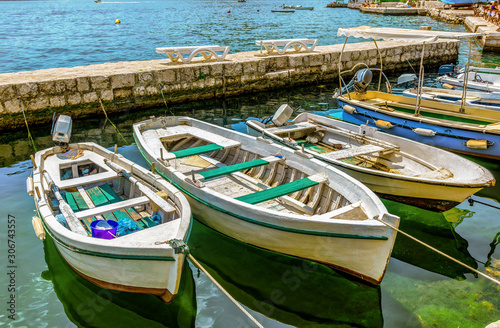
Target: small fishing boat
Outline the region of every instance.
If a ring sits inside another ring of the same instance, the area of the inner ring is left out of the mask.
[[[457,75],[449,74],[438,77],[437,81],[442,84],[449,84],[454,86],[463,87],[464,85],[464,80],[467,79],[466,88],[471,89],[487,92],[500,92],[500,68],[488,68],[474,67],[470,66],[467,75],[465,71],[465,68],[463,68],[459,71]]]
[[[378,197],[358,181],[305,153],[280,147],[269,140],[254,137],[187,117],[164,117],[150,119],[133,125],[134,136],[137,144],[147,161],[153,164],[158,172],[177,187],[187,196],[196,219],[215,230],[242,242],[273,251],[315,261],[345,271],[372,283],[379,284],[384,275],[397,232],[387,225],[398,226],[399,218],[388,213]]]
[[[272,9],[271,12],[289,13],[293,13],[296,11],[293,9]]]
[[[364,69],[358,72],[363,74],[360,80],[356,74],[355,89],[344,94],[343,92],[351,83],[339,89],[339,94],[334,95],[345,112],[344,119],[351,123],[360,124],[367,124],[379,127],[383,123],[382,129],[389,133],[456,152],[485,158],[500,159],[500,111],[465,106],[464,102],[459,105],[442,103],[424,99],[420,95],[417,99],[380,91],[382,74],[379,79],[377,91],[366,90],[372,77]],[[388,28],[358,27],[347,29],[340,28],[337,35],[341,35],[376,39],[408,41],[424,41],[422,46],[424,50],[426,42],[434,41],[440,38],[469,38],[481,35],[480,33],[450,32]],[[423,66],[419,79],[419,90],[421,90],[423,81]],[[339,75],[347,73],[341,71],[341,65],[339,65]],[[371,77],[364,81],[367,76]],[[341,76],[338,80],[343,81]]]
[[[284,9],[288,9],[303,10],[312,10],[315,8],[313,7],[305,7],[301,5],[282,5],[283,10]]]
[[[316,158],[332,165],[360,181],[381,197],[394,200],[426,209],[441,212],[454,207],[482,188],[494,185],[495,179],[488,170],[471,161],[447,151],[379,131],[374,127],[363,125],[359,126],[312,113],[302,113],[293,120],[282,124],[285,120],[281,113],[291,113],[292,109],[288,105],[289,111],[283,105],[277,112],[272,121],[266,124],[255,120],[248,120],[246,123],[250,134],[263,136],[293,149],[300,149]]]
[[[441,2],[442,2],[452,6],[450,7],[470,7],[479,2],[478,0],[441,0]]]
[[[492,110],[500,110],[500,92],[472,92],[468,91],[465,96],[465,106]],[[422,99],[437,101],[444,103],[460,105],[464,96],[463,91],[461,90],[454,90],[426,87],[421,87],[421,95]],[[416,98],[418,97],[418,92],[417,88],[409,88],[411,89],[404,90],[402,94],[409,97]]]
[[[33,217],[33,226],[38,237],[44,240],[46,232],[51,236],[60,254],[73,270],[84,278],[98,286],[115,290],[158,295],[165,302],[170,302],[177,294],[185,257],[184,250],[191,224],[191,211],[187,199],[175,188],[158,176],[117,154],[93,143],[68,144],[71,133],[71,117],[60,115],[54,127],[53,139],[56,143],[55,147],[37,152],[33,159],[33,174],[27,181],[28,193],[34,197],[38,216]]]

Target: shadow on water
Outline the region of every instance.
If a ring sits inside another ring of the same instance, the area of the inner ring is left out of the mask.
[[[400,216],[401,219],[399,228],[410,235],[437,249],[471,267],[477,269],[478,265],[468,250],[468,242],[455,231],[456,224],[467,218],[471,217],[475,213],[470,211],[456,208],[450,210],[443,213],[437,213],[420,209],[415,207],[383,199],[382,201],[390,213]],[[451,278],[461,280],[465,279],[465,274],[471,271],[455,262],[448,259],[402,234],[398,234],[392,253],[392,257],[421,268]]]
[[[51,237],[47,236],[44,245],[45,260],[48,266],[48,270],[42,273],[42,278],[52,281],[57,296],[63,305],[66,314],[73,323],[80,327],[178,327],[182,328],[195,326],[196,308],[195,286],[190,266],[185,264],[178,296],[171,303],[165,304],[158,298],[152,295],[121,292],[98,287],[82,278],[68,266],[57,250]]]
[[[347,278],[328,267],[312,262],[275,253],[244,244],[221,234],[194,220],[193,231],[189,243],[192,253],[228,292],[237,300],[249,308],[275,320],[298,327],[383,327],[380,286],[370,286]]]

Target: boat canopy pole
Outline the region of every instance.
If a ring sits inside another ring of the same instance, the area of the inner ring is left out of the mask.
[[[464,106],[466,99],[468,83],[468,79],[470,66],[471,50],[472,46],[472,40],[469,40],[469,51],[468,60],[465,69],[464,76],[463,89],[461,102],[460,113],[464,113]]]
[[[378,53],[379,54],[380,62],[380,72],[378,86],[377,92],[378,91],[380,92],[381,81],[382,77],[383,67],[383,63],[382,56],[376,41],[377,40],[373,39],[375,45]]]
[[[422,50],[420,66],[419,77],[417,91],[417,102],[415,110],[415,116],[419,116],[420,114],[421,95],[423,83],[423,78],[424,70],[423,63],[425,47],[425,40],[422,45]]]
[[[453,261],[475,273],[482,276],[499,285],[500,285],[500,281],[476,269],[475,269],[468,265],[452,257],[425,243],[405,232],[401,230],[380,218],[377,216],[375,216],[374,219],[384,224],[398,232],[428,248],[445,257]]]
[[[347,42],[348,36],[346,36],[345,42],[344,42],[342,50],[339,56],[338,72],[339,76],[339,88],[340,96],[342,96],[342,88],[343,90],[342,83],[341,72],[342,66],[341,61],[344,50]]]

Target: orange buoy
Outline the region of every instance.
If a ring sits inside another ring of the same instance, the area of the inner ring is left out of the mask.
[[[228,10],[228,13],[231,13],[231,10]]]
[[[488,144],[487,140],[475,140],[471,139],[466,142],[466,146],[471,149],[486,149],[488,148]]]

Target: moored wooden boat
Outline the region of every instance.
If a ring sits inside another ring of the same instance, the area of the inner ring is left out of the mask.
[[[500,110],[500,92],[473,92],[467,91],[464,97],[463,90],[455,90],[426,87],[422,87],[420,96],[424,99],[446,103],[460,105],[462,102],[463,97],[465,99],[464,103],[467,107],[471,107],[492,110]],[[411,89],[404,90],[402,94],[409,97],[416,98],[418,97],[418,92],[417,88],[409,88]]]
[[[375,127],[360,126],[310,113],[302,113],[292,121],[280,126],[270,123],[266,124],[252,119],[246,122],[250,134],[261,135],[294,149],[304,147],[304,151],[318,159],[333,165],[363,183],[380,196],[423,208],[440,212],[450,209],[484,187],[494,185],[495,179],[488,170],[473,162],[450,152],[410,140],[378,131]]]
[[[374,283],[380,283],[385,272],[396,235],[395,231],[379,220],[397,226],[400,219],[388,213],[379,199],[365,186],[343,173],[305,154],[280,147],[268,140],[261,139],[186,117],[155,118],[134,124],[133,129],[137,144],[146,159],[155,165],[156,170],[185,194],[190,202],[195,218],[215,230],[245,243],[273,251],[316,261],[337,268]]]
[[[422,99],[417,110],[418,99],[375,91],[368,91],[364,92],[353,92],[338,97],[339,105],[345,109],[344,119],[349,122],[357,124],[367,123],[376,127],[376,121],[383,121],[391,123],[391,127],[383,130],[389,133],[463,154],[495,159],[500,159],[500,111],[442,103],[430,100]]]
[[[47,232],[52,238],[60,254],[73,270],[89,281],[101,287],[117,290],[158,295],[165,302],[170,302],[177,293],[186,255],[181,251],[188,237],[191,221],[191,211],[186,198],[175,188],[160,177],[119,155],[93,143],[78,143],[64,147],[58,146],[37,152],[34,158],[33,174],[27,181],[28,193],[34,196],[39,217],[33,219],[35,231],[41,240]],[[130,230],[138,230],[127,234],[110,228],[126,223]],[[101,223],[105,226],[105,230],[98,230]]]
[[[463,87],[465,79],[467,79],[467,84],[466,82],[467,89],[472,89],[481,91],[486,92],[500,92],[500,69],[496,68],[469,67],[468,74],[465,74],[465,68],[462,68],[456,76],[454,74],[441,76],[436,80],[442,84],[450,84],[454,86]]]

